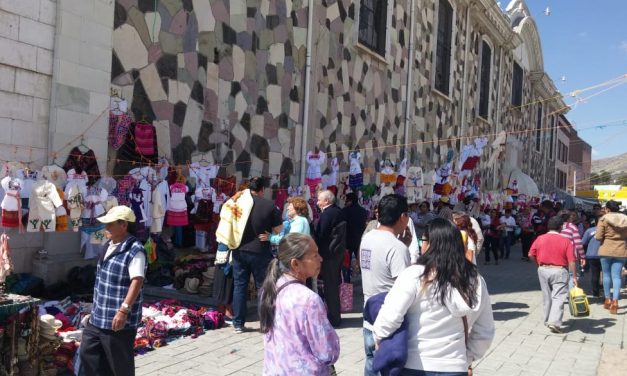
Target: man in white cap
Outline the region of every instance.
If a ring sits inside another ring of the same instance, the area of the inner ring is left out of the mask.
[[[146,268],[146,251],[140,242],[131,234],[136,220],[135,213],[127,206],[115,206],[109,210],[107,214],[96,219],[106,224],[106,235],[109,240],[105,246],[106,252],[100,256],[97,266],[92,313],[83,334],[80,350],[81,366],[79,375],[113,375],[118,376],[135,374],[134,357],[134,341],[141,318],[142,289]]]

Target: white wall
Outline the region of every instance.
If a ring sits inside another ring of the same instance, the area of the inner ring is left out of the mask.
[[[80,144],[80,139],[72,141],[85,133],[84,143],[95,152],[102,172],[106,167],[109,100],[114,0],[58,0],[57,23],[53,71],[54,80],[52,85],[49,147],[64,158],[74,146]]]
[[[47,148],[53,52],[56,18],[56,0],[0,0],[0,163],[7,161],[17,161],[32,162],[32,167],[37,168],[47,163]],[[19,234],[14,229],[6,230],[10,237],[10,242],[15,270],[19,272],[29,272],[32,266],[32,255],[43,245],[43,234]]]
[[[52,0],[0,0],[0,160],[11,160],[34,161],[36,165],[46,162],[50,95],[52,75],[52,62],[56,17],[56,2]]]
[[[97,155],[102,172],[106,169],[108,117],[114,0],[0,0],[0,164],[9,161],[32,162],[30,167],[37,169],[52,162],[52,156],[58,154],[57,163],[63,163],[72,147],[80,144],[80,134],[86,133],[85,142]],[[22,234],[9,229],[15,272],[29,272],[33,270],[32,255],[39,249],[46,248],[52,256],[56,253],[72,254],[80,259],[78,233],[58,234]]]

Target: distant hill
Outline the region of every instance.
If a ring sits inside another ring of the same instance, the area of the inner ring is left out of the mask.
[[[619,155],[611,157],[596,160],[592,160],[591,172],[596,173],[600,172],[602,170],[608,171],[613,175],[618,174],[623,175],[621,174],[627,173],[627,152]]]

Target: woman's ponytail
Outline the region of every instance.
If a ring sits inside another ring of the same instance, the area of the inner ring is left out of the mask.
[[[259,308],[260,326],[260,330],[262,333],[266,333],[272,330],[274,321],[277,292],[277,288],[276,283],[283,273],[280,267],[280,262],[278,259],[274,258],[270,263],[268,267],[267,274],[262,287],[262,291]]]
[[[260,326],[261,333],[269,333],[273,328],[277,295],[277,282],[282,275],[290,271],[289,266],[292,259],[302,260],[308,250],[309,245],[313,238],[308,235],[297,233],[289,233],[279,242],[278,256],[271,261],[268,267],[266,276],[262,288],[259,308]]]

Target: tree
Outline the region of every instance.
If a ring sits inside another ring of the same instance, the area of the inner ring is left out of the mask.
[[[596,173],[592,173],[590,179],[592,185],[602,185],[611,184],[612,182],[612,177],[610,172],[603,170],[601,170],[598,174]]]
[[[627,174],[623,174],[623,175],[616,178],[616,184],[623,186],[627,186]]]

